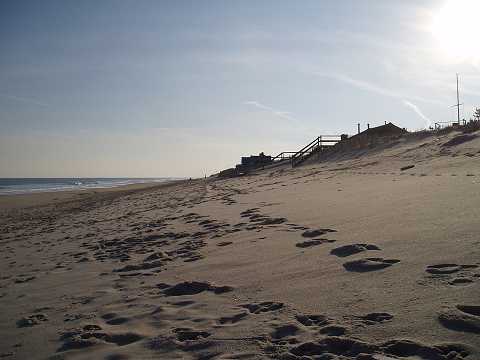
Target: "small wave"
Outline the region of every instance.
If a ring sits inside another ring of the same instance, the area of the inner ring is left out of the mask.
[[[5,180],[0,188],[0,195],[23,194],[45,192],[52,192],[74,190],[84,190],[93,189],[110,188],[132,184],[153,183],[153,182],[157,183],[174,180],[178,180],[181,178],[139,178],[135,179],[123,178],[95,178],[91,179],[15,179],[15,181],[9,180],[6,186],[6,181]]]

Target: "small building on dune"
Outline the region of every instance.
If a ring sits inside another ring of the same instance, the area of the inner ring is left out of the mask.
[[[259,155],[253,155],[246,157],[242,157],[241,160],[241,164],[236,165],[236,169],[239,174],[247,172],[250,170],[252,170],[263,167],[272,163],[272,157],[261,152]]]
[[[378,145],[383,143],[387,143],[399,138],[408,133],[409,132],[405,129],[397,126],[390,122],[386,124],[376,127],[369,128],[364,131],[349,138],[343,140],[335,145],[335,147],[345,149],[363,149]]]
[[[403,135],[409,132],[405,128],[401,128],[397,126],[390,122],[389,123],[377,127],[369,128],[357,135],[365,135],[379,137],[391,136],[402,135]]]
[[[245,174],[253,170],[257,169],[262,168],[273,163],[273,159],[270,155],[266,155],[262,152],[258,155],[251,155],[247,157],[241,157],[241,164],[237,164],[235,168],[231,168],[223,170],[224,171],[219,172],[218,176],[224,178],[229,177],[233,177]]]

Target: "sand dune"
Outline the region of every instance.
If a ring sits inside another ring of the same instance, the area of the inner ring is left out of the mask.
[[[9,206],[6,199],[2,208],[0,282],[0,357],[8,359],[264,359],[411,359],[440,360],[480,359],[480,254],[479,250],[480,158],[480,137],[460,138],[457,133],[404,140],[387,146],[359,151],[333,153],[326,159],[293,169],[286,165],[234,179],[183,182],[171,185],[105,195],[91,194],[87,199],[71,198],[29,206],[28,200],[21,206]]]

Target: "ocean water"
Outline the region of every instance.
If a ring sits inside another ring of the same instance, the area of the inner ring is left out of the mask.
[[[174,180],[178,180],[180,178],[0,178],[0,195],[21,194],[26,193],[45,192],[75,190],[81,190],[99,188],[108,188],[132,184],[155,182],[162,182]]]

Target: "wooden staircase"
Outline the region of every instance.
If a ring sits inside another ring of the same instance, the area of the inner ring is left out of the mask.
[[[284,151],[272,158],[272,159],[273,162],[277,162],[282,161],[287,159],[291,159],[293,155],[297,153],[298,152],[292,151],[294,152],[288,151]]]
[[[315,153],[319,153],[329,148],[337,143],[341,140],[341,135],[320,135],[315,139],[298,151],[291,156],[291,161],[292,167],[296,167],[302,163]]]

